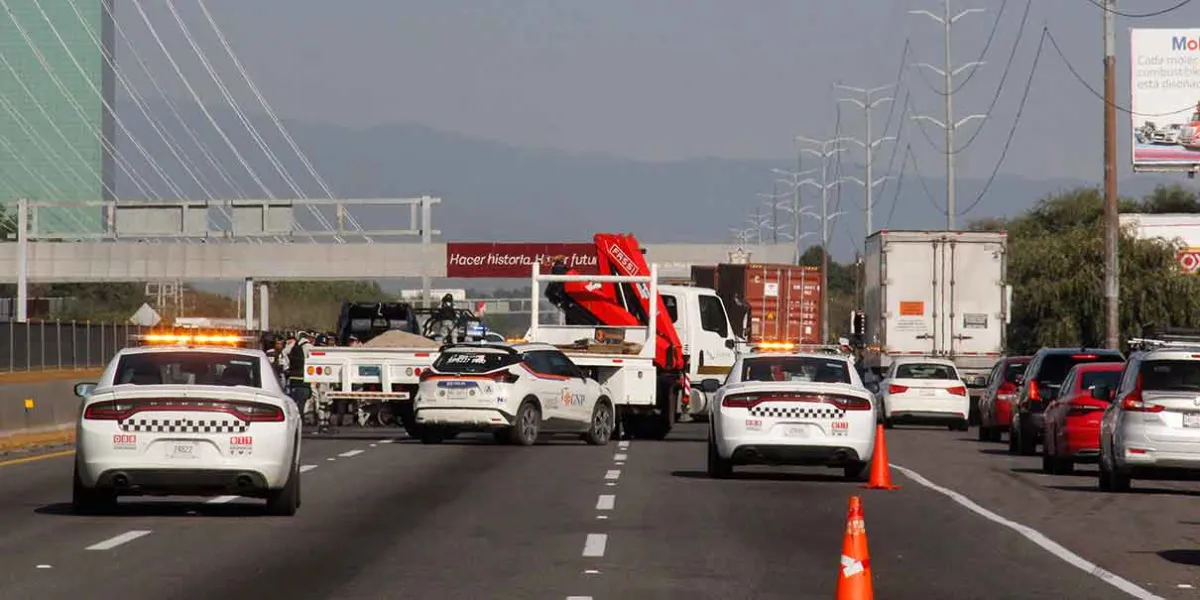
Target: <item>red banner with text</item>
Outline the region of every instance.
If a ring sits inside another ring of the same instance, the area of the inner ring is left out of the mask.
[[[451,242],[446,245],[446,269],[448,278],[529,278],[535,261],[541,264],[544,272],[548,272],[555,259],[562,256],[568,266],[583,274],[597,274],[596,245],[589,243],[541,243],[519,242]]]

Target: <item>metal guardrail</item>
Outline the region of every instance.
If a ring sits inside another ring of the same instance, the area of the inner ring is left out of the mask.
[[[129,345],[130,336],[144,332],[147,328],[126,324],[99,323],[72,321],[34,321],[24,322],[9,321],[0,323],[0,372],[15,372],[99,368],[105,366],[119,350]]]

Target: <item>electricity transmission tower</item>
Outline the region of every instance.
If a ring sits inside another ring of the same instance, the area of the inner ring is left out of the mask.
[[[944,29],[944,67],[940,68],[928,63],[919,63],[915,66],[930,69],[944,78],[944,121],[929,116],[919,115],[911,118],[931,122],[945,129],[946,142],[945,155],[946,166],[947,230],[955,229],[956,206],[955,199],[954,164],[955,154],[953,142],[955,130],[971,120],[987,118],[987,114],[973,114],[956,121],[953,112],[953,97],[956,92],[953,86],[953,78],[967,69],[984,65],[982,61],[973,61],[954,67],[951,59],[952,37],[952,27],[960,18],[972,13],[987,12],[983,9],[966,9],[952,16],[950,10],[950,0],[944,0],[943,14],[941,16],[927,10],[910,10],[909,14],[918,14],[926,16],[943,25]]]
[[[873,188],[889,179],[890,175],[885,175],[877,179],[873,178],[873,154],[876,146],[888,141],[895,141],[897,137],[891,136],[883,137],[872,141],[872,110],[877,104],[895,100],[891,96],[879,98],[872,100],[872,95],[895,86],[891,85],[868,89],[849,87],[838,84],[835,87],[863,95],[863,100],[852,98],[843,98],[838,100],[844,102],[850,102],[860,107],[865,112],[865,139],[861,140],[850,138],[846,139],[863,147],[866,155],[865,162],[865,181],[854,177],[844,177],[865,187],[865,233],[864,240],[873,233]]]

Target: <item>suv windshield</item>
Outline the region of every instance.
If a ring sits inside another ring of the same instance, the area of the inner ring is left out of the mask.
[[[1060,385],[1065,379],[1072,367],[1078,364],[1101,362],[1123,362],[1123,358],[1119,353],[1107,352],[1081,352],[1076,354],[1057,353],[1046,354],[1041,363],[1036,378],[1039,382],[1048,385]]]
[[[433,364],[433,368],[442,373],[485,373],[518,363],[521,359],[518,354],[499,349],[481,348],[455,350],[451,349],[443,352]]]
[[[1143,391],[1200,391],[1200,361],[1190,360],[1153,360],[1143,362],[1140,369],[1141,385]]]
[[[745,359],[742,364],[741,381],[784,382],[792,381],[826,383],[851,383],[849,370],[844,360],[809,357],[785,356],[757,357]]]
[[[181,352],[154,352],[130,354],[122,357],[118,362],[114,375],[114,385],[161,385],[165,384],[190,385],[242,386],[261,388],[260,364],[256,357],[244,354],[211,352]]]
[[[913,363],[897,365],[895,377],[897,379],[953,380],[958,378],[957,374],[952,366],[933,363]]]

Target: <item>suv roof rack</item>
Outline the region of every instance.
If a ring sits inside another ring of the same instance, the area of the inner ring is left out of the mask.
[[[1150,326],[1143,328],[1143,337],[1133,338],[1128,341],[1129,348],[1143,351],[1161,348],[1193,348],[1200,349],[1200,329],[1194,328],[1170,327],[1159,328]]]

